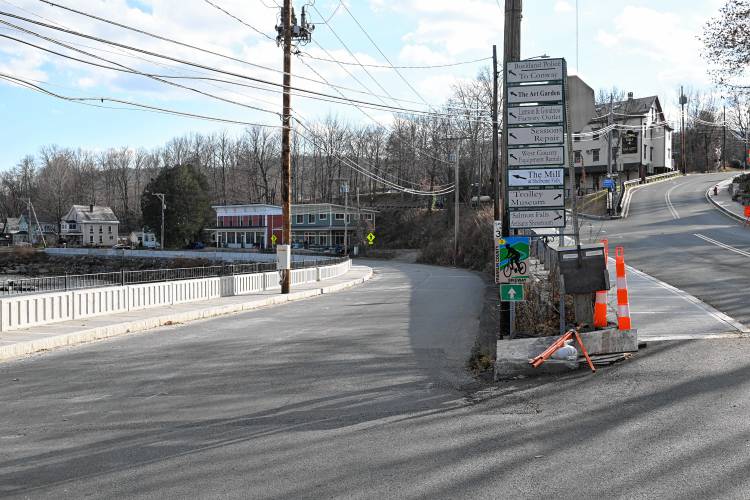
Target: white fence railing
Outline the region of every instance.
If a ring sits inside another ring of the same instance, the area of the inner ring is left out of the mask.
[[[45,248],[45,252],[51,255],[82,256],[140,258],[201,259],[238,262],[275,262],[276,255],[272,253],[219,251],[209,250],[148,250],[101,248],[58,248]],[[321,260],[321,256],[296,254],[292,257],[297,261]]]
[[[58,322],[177,304],[213,299],[225,296],[242,295],[280,289],[279,272],[233,275],[229,276],[117,286],[11,297],[0,299],[0,331],[10,331]],[[292,285],[311,283],[343,275],[351,269],[351,260],[339,264],[292,270]]]
[[[682,173],[678,171],[669,172],[645,177],[645,184],[657,182],[670,179],[671,178],[678,177],[682,176]],[[624,182],[623,185],[626,190],[641,184],[641,179],[635,179],[628,181]]]

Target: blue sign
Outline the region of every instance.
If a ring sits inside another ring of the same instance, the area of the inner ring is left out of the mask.
[[[612,190],[616,189],[615,188],[615,183],[614,179],[610,179],[608,178],[604,180],[602,184],[604,188]]]

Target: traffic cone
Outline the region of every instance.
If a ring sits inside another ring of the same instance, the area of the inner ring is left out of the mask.
[[[603,328],[607,326],[607,302],[608,294],[607,290],[596,291],[596,298],[594,306],[594,327],[599,328]],[[607,267],[608,255],[608,240],[602,240],[604,247],[605,268]]]
[[[616,247],[616,275],[617,285],[618,315],[618,330],[631,330],[631,321],[629,309],[629,302],[626,277],[625,271],[624,254],[623,247]]]

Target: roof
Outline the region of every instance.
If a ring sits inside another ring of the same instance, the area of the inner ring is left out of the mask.
[[[659,98],[656,96],[647,96],[649,97],[636,98],[613,102],[612,107],[614,113],[645,115],[649,112],[654,103]],[[597,115],[601,116],[609,114],[609,103],[607,103],[598,105],[595,107]],[[660,106],[659,107],[659,111],[661,111]]]
[[[94,205],[93,208],[89,205],[73,205],[72,209],[78,213],[80,217],[80,222],[120,222],[110,207],[100,206]]]

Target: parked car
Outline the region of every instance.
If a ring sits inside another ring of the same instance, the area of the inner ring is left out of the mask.
[[[194,242],[189,245],[188,246],[189,249],[193,249],[197,250],[204,249],[206,245],[203,242],[197,241],[195,242]]]

